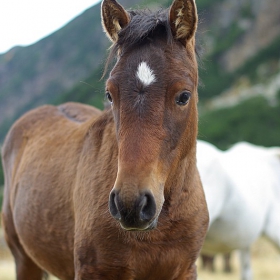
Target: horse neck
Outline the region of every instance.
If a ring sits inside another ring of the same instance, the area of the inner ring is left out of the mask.
[[[87,155],[91,161],[97,162],[98,161],[101,165],[104,160],[109,160],[111,166],[108,166],[108,169],[113,168],[117,161],[117,144],[115,132],[115,126],[112,114],[110,110],[105,110],[96,118],[92,118],[86,125],[86,144],[84,148]],[[90,151],[90,153],[87,152]]]
[[[172,169],[169,176],[165,187],[166,191],[165,196],[166,199],[173,202],[170,204],[178,204],[185,200],[185,196],[190,194],[195,186],[200,183],[199,175],[198,173],[196,161],[196,146],[198,127],[197,109],[196,104],[193,103],[192,106],[193,113],[189,116],[187,124],[186,124],[189,128],[183,136],[179,144],[180,147],[184,147],[185,153],[183,157],[178,160],[172,165]]]
[[[167,180],[165,187],[165,200],[164,207],[167,212],[172,214],[174,219],[180,219],[182,212],[179,210],[186,207],[185,206],[195,193],[195,188],[201,184],[199,177],[198,171],[196,165],[196,145],[193,146],[185,158],[178,162],[178,164],[173,167],[171,172]]]

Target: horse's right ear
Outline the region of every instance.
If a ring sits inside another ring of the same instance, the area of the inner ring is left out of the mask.
[[[169,20],[174,38],[182,42],[184,45],[190,40],[194,37],[197,27],[198,18],[195,0],[174,0],[169,10]]]
[[[128,24],[130,20],[129,14],[126,11],[116,0],[103,0],[101,10],[102,23],[104,30],[109,38],[112,42],[116,42],[118,38],[118,32]]]

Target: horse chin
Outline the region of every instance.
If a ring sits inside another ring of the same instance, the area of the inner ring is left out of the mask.
[[[120,225],[123,230],[131,232],[143,232],[150,231],[156,228],[157,226],[157,222],[158,222],[157,218],[152,221],[152,222],[148,224],[143,226],[144,227],[130,227],[126,225],[123,225],[120,221]]]

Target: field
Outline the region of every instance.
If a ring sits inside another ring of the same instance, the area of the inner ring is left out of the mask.
[[[254,280],[280,280],[280,255],[269,242],[262,238],[253,246],[252,251],[252,255],[253,257],[252,262],[254,274]],[[238,253],[234,252],[232,259],[233,272],[229,274],[222,273],[222,257],[219,255],[215,261],[216,269],[215,273],[206,272],[201,270],[201,265],[199,260],[198,263],[198,268],[199,280],[239,280],[239,274],[240,276],[239,268]],[[3,233],[0,228],[0,280],[15,280],[14,263],[12,257],[9,252],[7,248],[3,239]],[[51,277],[50,280],[54,280],[57,278]]]

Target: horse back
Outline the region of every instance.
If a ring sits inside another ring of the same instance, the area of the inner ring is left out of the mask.
[[[53,135],[58,134],[63,134],[65,130],[74,129],[77,124],[81,125],[94,117],[96,117],[100,114],[100,110],[91,106],[72,102],[68,102],[58,106],[46,105],[30,111],[25,114],[17,121],[14,124],[6,136],[2,149],[2,158],[5,175],[5,179],[10,180],[12,176],[12,171],[16,169],[20,162],[27,141],[32,139],[37,140],[47,135],[45,134]]]

